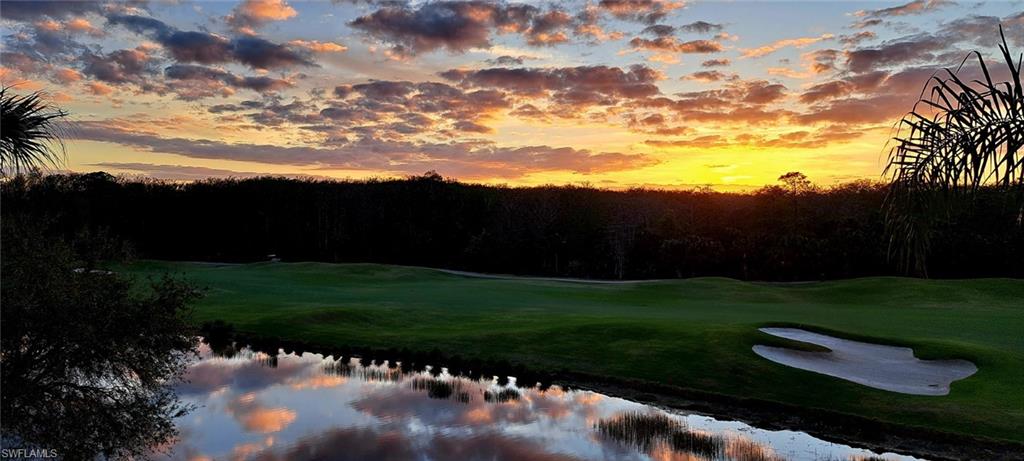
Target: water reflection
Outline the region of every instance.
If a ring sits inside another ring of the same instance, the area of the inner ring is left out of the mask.
[[[185,383],[177,387],[182,399],[199,407],[178,421],[182,436],[167,456],[175,460],[314,460],[578,460],[601,459],[640,460],[712,460],[765,461],[783,459],[834,460],[862,459],[877,455],[868,451],[829,443],[799,432],[759,430],[738,422],[717,420],[704,416],[671,414],[645,405],[586,391],[567,391],[559,387],[517,386],[515,378],[482,377],[479,370],[467,371],[465,376],[453,376],[448,369],[407,363],[280,352],[270,355],[245,349],[224,348],[225,355],[215,354],[204,344],[200,360],[191,366]],[[879,459],[894,460],[913,459],[889,454]]]

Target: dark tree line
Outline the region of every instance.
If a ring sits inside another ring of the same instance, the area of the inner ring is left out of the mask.
[[[859,181],[822,190],[802,184],[764,188],[752,194],[647,190],[613,191],[573,186],[517,188],[464,184],[430,174],[406,179],[344,182],[266,178],[175,183],[118,179],[104,173],[18,177],[2,184],[3,215],[30,214],[45,219],[66,238],[82,234],[107,236],[109,242],[127,241],[139,258],[243,262],[265,260],[272,254],[286,261],[369,262],[432,266],[488,272],[599,278],[663,278],[701,276],[725,276],[751,280],[810,280],[896,274],[885,239],[882,208],[887,186]],[[981,189],[978,200],[943,219],[932,237],[930,275],[934,277],[1024,276],[1024,234],[1010,200],[1000,191]],[[83,250],[102,254],[103,248]]]

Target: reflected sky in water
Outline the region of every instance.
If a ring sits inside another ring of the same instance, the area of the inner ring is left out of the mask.
[[[603,435],[595,429],[596,423],[629,414],[649,415],[662,411],[649,406],[588,391],[565,391],[559,388],[516,388],[514,379],[507,386],[499,386],[496,380],[471,380],[442,372],[435,377],[426,371],[405,373],[386,364],[362,366],[355,360],[336,361],[317,354],[277,354],[277,358],[243,349],[230,358],[216,356],[203,344],[200,359],[190,367],[186,383],[176,386],[181,399],[198,407],[177,422],[181,436],[168,455],[172,460],[461,460],[695,460],[708,459],[658,440],[641,447]],[[850,460],[878,456],[868,451],[825,442],[800,432],[759,430],[738,422],[716,420],[702,415],[669,415],[692,433],[709,435],[722,442],[723,454],[715,458],[747,461],[783,459]],[[912,458],[886,454],[884,460],[907,460]]]

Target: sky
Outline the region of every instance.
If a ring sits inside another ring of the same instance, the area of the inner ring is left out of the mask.
[[[997,62],[1000,23],[1015,53],[1024,48],[1024,2],[958,2],[939,0],[900,2],[787,2],[651,0],[599,0],[539,2],[334,0],[330,1],[252,0],[233,1],[27,2],[5,0],[0,7],[0,81],[17,93],[39,91],[72,114],[65,169],[179,180],[264,175],[349,179],[409,176],[431,171],[463,181],[512,185],[581,184],[615,189],[635,187],[688,188],[707,185],[724,190],[742,190],[773,183],[785,172],[801,171],[817,184],[881,179],[893,126],[912,108],[929,78],[942,68],[957,68],[972,49]],[[973,60],[960,73],[980,76]]]

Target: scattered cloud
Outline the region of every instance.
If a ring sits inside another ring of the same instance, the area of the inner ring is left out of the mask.
[[[657,164],[656,160],[641,154],[628,154],[612,152],[594,152],[584,149],[542,146],[503,147],[482,141],[468,141],[445,143],[424,143],[405,141],[384,141],[367,139],[330,147],[296,146],[280,146],[268,144],[230,143],[214,140],[165,137],[135,129],[130,123],[120,120],[83,121],[72,136],[77,139],[116,143],[147,151],[179,155],[194,158],[243,161],[281,165],[384,171],[401,174],[417,174],[430,169],[467,178],[495,177],[516,178],[532,173],[546,171],[560,171],[588,174],[632,169]]]
[[[267,22],[287,20],[298,15],[297,11],[284,0],[243,0],[236,6],[229,15],[225,17],[225,22],[231,26],[235,31],[249,35],[254,35],[256,30]]]
[[[219,94],[233,94],[232,89],[239,88],[249,89],[260,93],[276,91],[291,87],[292,83],[287,80],[274,78],[267,76],[249,76],[243,77],[220,69],[188,64],[176,64],[165,68],[164,73],[168,80],[183,82],[186,86],[175,88],[175,92],[183,99],[192,100],[213,96]]]
[[[729,74],[716,70],[710,70],[708,71],[698,71],[687,75],[681,78],[688,80],[693,80],[707,83],[739,78],[736,74]]]
[[[496,58],[491,59],[487,59],[485,62],[491,65],[502,66],[520,66],[524,64],[526,60],[531,59],[526,56],[515,56],[503,55]]]
[[[309,57],[300,52],[281,44],[274,43],[256,36],[245,36],[230,38],[207,32],[197,31],[182,31],[170,26],[159,20],[135,15],[115,15],[108,17],[109,24],[122,26],[131,31],[149,36],[161,45],[176,61],[184,63],[219,64],[234,62],[259,70],[288,68],[298,66],[312,66],[316,65]]]
[[[685,1],[665,0],[599,0],[598,7],[608,12],[618,19],[638,22],[648,24],[653,24],[661,21],[671,12],[686,6]]]
[[[706,60],[701,63],[701,66],[706,68],[717,67],[722,67],[729,66],[731,63],[730,59],[722,58],[720,59],[716,59]]]
[[[925,34],[896,41],[886,42],[877,47],[856,49],[845,53],[847,68],[856,73],[872,71],[881,68],[918,62],[930,61],[935,57],[934,53],[947,49],[949,43],[937,37]]]
[[[874,32],[870,31],[862,31],[851,34],[847,34],[839,36],[839,40],[843,45],[852,46],[859,45],[861,42],[875,39],[878,35]]]
[[[308,50],[309,51],[319,53],[335,53],[344,52],[349,49],[345,46],[334,42],[313,40],[304,40],[299,39],[289,41],[288,45]]]
[[[845,142],[862,137],[863,133],[840,125],[831,125],[813,130],[797,130],[775,135],[765,135],[749,133],[743,133],[731,136],[719,134],[697,136],[688,138],[667,140],[661,139],[653,139],[645,141],[647,145],[658,148],[688,148],[701,149],[734,148],[739,147],[757,149],[772,148],[817,149],[833,144]],[[731,168],[733,165],[708,165],[709,168]]]
[[[659,37],[652,39],[647,39],[638,37],[633,39],[629,42],[634,51],[646,51],[667,52],[685,54],[704,54],[721,52],[723,49],[722,45],[718,42],[710,40],[695,40],[682,42],[672,37]]]
[[[859,17],[883,19],[889,17],[895,16],[916,15],[928,13],[950,5],[955,5],[955,2],[948,0],[915,0],[908,3],[892,7],[873,10],[861,10],[853,14]]]
[[[679,26],[678,30],[685,32],[706,34],[716,32],[721,32],[725,27],[721,24],[716,24],[703,21],[697,21],[685,25]]]
[[[354,19],[348,25],[362,32],[369,38],[389,47],[389,52],[396,56],[406,57],[442,49],[455,53],[462,53],[475,48],[490,48],[493,35],[513,33],[522,35],[528,44],[534,46],[549,46],[569,41],[569,37],[575,18],[564,11],[552,7],[546,10],[530,4],[512,3],[496,3],[480,1],[437,1],[417,5],[403,4],[387,4],[372,13]],[[587,34],[596,35],[594,29],[583,29]]]
[[[501,89],[521,96],[538,96],[546,94],[556,101],[600,102],[612,98],[641,98],[658,94],[659,90],[655,83],[663,77],[659,72],[644,65],[634,65],[627,69],[605,66],[588,66],[553,68],[494,68],[475,70],[450,70],[442,73],[441,76],[462,86]]]
[[[49,1],[15,1],[5,2],[0,16],[5,19],[28,22],[47,18],[52,19],[65,19],[70,17],[81,16],[90,13],[102,13],[106,5],[100,2],[73,0],[51,0]]]
[[[748,58],[756,58],[765,56],[787,47],[802,48],[822,41],[834,39],[834,34],[825,33],[817,37],[807,37],[791,39],[786,39],[778,40],[756,48],[742,50],[742,56]]]

